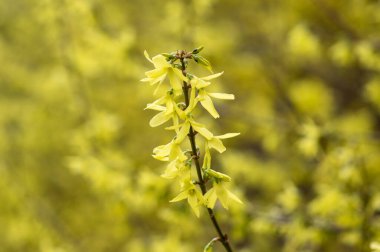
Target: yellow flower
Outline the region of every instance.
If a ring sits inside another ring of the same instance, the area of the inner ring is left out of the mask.
[[[221,135],[217,136],[214,136],[210,139],[208,139],[208,145],[209,147],[214,149],[218,151],[219,153],[223,153],[226,149],[221,140],[221,139],[225,139],[234,137],[238,135],[240,135],[240,133],[229,133]]]
[[[158,160],[163,161],[169,161],[174,160],[180,155],[184,155],[179,145],[178,144],[177,145],[173,139],[171,142],[165,145],[160,145],[153,149],[153,157]]]
[[[196,216],[199,217],[200,215],[200,208],[201,206],[204,202],[203,196],[199,188],[197,188],[190,180],[186,180],[188,181],[185,181],[184,188],[181,193],[180,193],[174,198],[169,202],[175,202],[180,201],[186,199],[188,200],[188,202]]]
[[[205,125],[199,123],[194,121],[192,118],[189,118],[189,121],[193,129],[200,134],[205,138],[208,140],[211,140],[213,138],[213,134],[205,127]]]
[[[209,86],[211,83],[209,80],[217,78],[223,74],[225,72],[221,72],[219,73],[218,73],[204,77],[198,78],[200,77],[193,76],[193,77],[190,82],[191,85],[199,90],[200,89]]]
[[[215,118],[219,118],[219,115],[214,106],[211,97],[218,99],[233,100],[235,95],[231,94],[217,93],[208,93],[204,88],[210,85],[212,83],[209,80],[217,78],[223,74],[223,72],[219,73],[200,78],[196,76],[192,76],[192,78],[190,81],[191,86],[196,88],[198,91],[198,95],[196,99],[196,102],[200,101],[201,105]]]
[[[213,103],[211,97],[218,99],[230,100],[234,100],[234,96],[233,94],[219,93],[207,93],[204,89],[200,89],[199,92],[197,99],[199,100],[201,104],[214,118],[218,118],[220,117],[218,113],[215,108]]]
[[[179,144],[185,139],[189,132],[190,127],[190,123],[189,121],[185,121],[182,125],[182,126],[178,133],[177,134],[175,141],[178,145]]]
[[[191,165],[186,163],[187,159],[186,155],[181,156],[170,162],[161,177],[168,179],[173,179],[177,177],[189,178],[191,175],[190,170],[191,172]]]
[[[142,79],[141,81],[150,83],[150,85],[154,85],[158,83],[158,86],[155,92],[156,92],[158,88],[166,78],[168,76],[171,85],[173,89],[177,91],[182,89],[182,81],[186,81],[188,80],[182,73],[179,69],[173,67],[166,59],[163,55],[159,55],[155,56],[151,59],[150,59],[148,54],[145,50],[144,53],[145,57],[154,65],[155,69],[145,72],[146,78]]]
[[[231,203],[231,201],[234,201],[238,203],[242,204],[242,201],[235,195],[231,192],[225,188],[225,182],[221,181],[217,182],[214,181],[213,186],[204,196],[204,200],[207,207],[213,209],[218,198],[224,208],[227,209]]]
[[[146,108],[144,109],[149,109],[159,111],[161,112],[157,114],[151,119],[149,123],[151,127],[156,127],[166,122],[172,118],[174,123],[177,121],[175,117],[177,117],[175,109],[177,107],[176,103],[173,99],[172,95],[168,93],[164,96],[160,98],[152,103],[148,104]],[[167,106],[162,106],[162,104],[164,104]]]

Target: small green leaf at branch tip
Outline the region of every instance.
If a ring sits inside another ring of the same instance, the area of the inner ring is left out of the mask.
[[[213,73],[211,65],[209,61],[203,57],[199,55],[193,55],[193,58],[195,62],[203,66],[212,73]]]
[[[213,244],[217,241],[221,239],[218,237],[216,237],[212,239],[204,248],[203,252],[212,252],[213,250]]]
[[[175,55],[174,55],[171,53],[161,53],[161,55],[162,55],[168,60],[170,60],[175,59]]]
[[[197,48],[192,51],[192,54],[197,54],[203,50],[204,48],[204,46],[201,46]]]

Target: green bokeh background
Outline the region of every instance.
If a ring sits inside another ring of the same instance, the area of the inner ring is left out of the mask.
[[[236,251],[247,252],[285,251],[366,252],[380,240],[380,4],[377,0],[295,0],[279,1],[257,0],[128,1],[116,0],[1,0],[0,8],[0,251],[81,252],[85,251],[182,252],[202,251],[204,245],[216,235],[204,210],[198,220],[185,202],[168,203],[178,192],[178,187],[160,176],[165,166],[151,157],[152,148],[169,141],[173,135],[161,128],[149,128],[148,123],[154,113],[142,109],[153,100],[153,88],[139,81],[152,66],[142,55],[145,48],[151,55],[182,49],[190,50],[200,45],[205,47],[201,54],[209,59],[216,72],[226,71],[215,83],[215,90],[235,94],[236,100],[232,102],[215,103],[222,118],[213,120],[205,114],[201,119],[215,133],[242,132],[238,138],[224,141],[228,150],[221,155],[213,152],[214,168],[232,176],[231,190],[245,202],[244,206],[234,206],[227,212],[217,204],[218,216]],[[218,243],[213,251],[224,251]]]

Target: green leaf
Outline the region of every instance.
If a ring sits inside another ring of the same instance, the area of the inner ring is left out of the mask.
[[[212,252],[213,250],[213,249],[212,245],[208,246],[209,245],[208,243],[204,249],[204,252]]]
[[[199,64],[201,64],[202,65],[212,73],[213,72],[212,69],[211,65],[209,61],[203,57],[199,55],[193,55],[194,60]]]
[[[204,46],[201,46],[197,48],[192,51],[192,54],[197,54],[203,50]]]
[[[231,180],[231,178],[227,175],[220,172],[214,171],[216,170],[208,169],[205,171],[211,176],[222,180],[226,182],[230,182]]]
[[[161,53],[161,55],[163,55],[167,60],[171,60],[175,58],[175,56],[173,54],[169,53]]]
[[[220,239],[218,238],[220,237],[215,237],[217,238],[213,238],[204,248],[203,252],[212,252],[213,250],[213,244]]]

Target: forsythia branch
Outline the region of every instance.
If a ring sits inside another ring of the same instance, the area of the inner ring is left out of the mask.
[[[167,144],[156,147],[153,151],[153,158],[169,163],[162,177],[169,179],[176,179],[181,187],[181,191],[171,202],[181,201],[186,199],[196,216],[200,217],[200,206],[205,206],[212,222],[218,234],[218,239],[228,252],[232,251],[227,235],[223,233],[214,213],[213,209],[217,199],[226,210],[232,201],[242,203],[239,198],[226,188],[225,184],[232,180],[229,176],[211,169],[211,148],[223,153],[226,149],[221,140],[239,135],[239,133],[232,133],[216,136],[202,124],[195,120],[192,113],[195,108],[199,104],[215,118],[220,117],[211,98],[230,100],[234,100],[234,95],[221,93],[209,93],[206,88],[211,84],[210,80],[217,78],[223,74],[223,72],[203,77],[198,77],[186,71],[189,60],[193,60],[212,72],[210,62],[198,54],[204,47],[199,47],[190,52],[182,50],[176,52],[159,54],[151,59],[145,50],[144,55],[154,65],[155,69],[146,72],[143,81],[156,86],[155,95],[164,82],[169,79],[169,88],[164,96],[147,105],[146,109],[159,111],[150,121],[150,126],[155,127],[172,120],[173,125],[166,128],[175,131],[175,137]],[[204,148],[204,155],[202,167],[200,161],[200,153],[196,141],[196,133],[203,140]],[[182,145],[187,135],[191,146],[191,150],[183,150]],[[197,180],[193,179],[192,168],[192,162],[196,166]],[[206,182],[211,181],[211,187],[207,189]],[[185,103],[180,101],[182,95]]]

